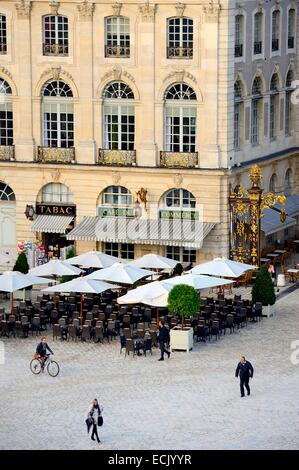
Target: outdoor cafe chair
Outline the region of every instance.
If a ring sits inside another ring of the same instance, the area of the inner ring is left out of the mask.
[[[120,354],[122,353],[122,349],[126,349],[126,337],[124,335],[120,335]]]
[[[125,357],[131,353],[134,358],[136,352],[135,349],[134,343],[133,339],[129,338],[126,338],[125,355]]]

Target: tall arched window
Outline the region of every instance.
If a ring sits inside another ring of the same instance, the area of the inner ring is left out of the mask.
[[[270,85],[270,123],[269,134],[270,140],[276,140],[279,124],[278,126],[279,110],[279,81],[278,76],[277,74],[273,74]]]
[[[243,121],[243,116],[244,108],[243,97],[242,84],[240,80],[236,80],[234,87],[234,150],[240,150],[242,141]]]
[[[12,98],[12,91],[10,85],[2,78],[0,78],[0,145],[7,146],[13,146],[13,121]]]
[[[253,54],[256,55],[262,54],[263,50],[263,13],[261,12],[256,12],[254,16],[254,39],[253,50]]]
[[[243,56],[244,38],[244,15],[242,14],[237,14],[235,18],[235,57],[241,57]]]
[[[196,206],[196,200],[193,194],[187,190],[179,188],[175,188],[168,191],[164,194],[163,200],[163,204],[165,208],[181,209],[181,210],[186,209],[194,209]]]
[[[11,187],[5,183],[1,181],[0,182],[0,201],[15,201],[15,195]]]
[[[0,54],[6,54],[7,52],[7,25],[6,16],[0,13]]]
[[[47,82],[42,91],[42,113],[43,119],[42,123],[43,141],[43,146],[48,147],[69,148],[74,146],[74,126],[73,103],[73,93],[69,86],[63,81],[56,80],[54,81]]]
[[[269,186],[269,191],[273,193],[276,193],[277,191],[277,176],[275,172],[274,175],[273,173],[270,179]]]
[[[47,15],[43,17],[43,55],[50,55],[57,56],[62,55],[64,56],[68,55],[68,18],[64,16],[58,15]]]
[[[169,87],[165,94],[165,115],[164,138],[164,144],[166,151],[173,152],[195,152],[196,140],[196,102],[197,98],[193,89],[184,83],[178,83]]]
[[[182,58],[189,59],[193,58],[193,20],[185,17],[176,17],[167,19],[167,58]]]
[[[113,16],[105,18],[105,57],[130,57],[130,22],[129,18],[121,16]]]
[[[296,21],[296,12],[294,8],[290,8],[288,12],[288,39],[287,43],[288,49],[294,49],[295,45],[295,41]]]
[[[260,77],[255,77],[252,88],[251,114],[251,141],[252,145],[258,145],[260,137],[260,130],[262,119],[262,109],[263,105],[262,92],[262,83]]]
[[[131,192],[125,187],[121,186],[110,186],[106,188],[105,189],[102,194],[102,205],[111,206],[118,206],[122,207],[127,206],[132,206],[133,204],[133,196]]]
[[[280,47],[280,11],[279,9],[275,9],[272,13],[272,39],[271,48],[272,52],[276,52],[279,51]]]
[[[293,79],[294,81],[294,76],[293,71],[289,70],[286,78],[286,82],[285,107],[285,135],[288,136],[292,134],[293,128],[293,109],[291,99],[292,92],[294,91],[294,87],[292,85]]]
[[[105,89],[103,95],[104,101],[103,112],[104,124],[103,129],[104,133],[103,137],[104,149],[117,150],[134,150],[135,130],[134,96],[133,92],[129,86],[123,82],[111,82]]]
[[[69,203],[73,202],[73,195],[70,190],[69,187],[61,183],[50,183],[42,187],[37,199],[39,203]]]
[[[293,177],[293,173],[291,169],[292,168],[288,168],[285,174],[284,188],[284,192],[285,196],[289,196],[291,193],[292,189]]]

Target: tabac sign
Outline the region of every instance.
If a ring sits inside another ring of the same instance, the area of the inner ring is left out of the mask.
[[[41,215],[70,216],[76,216],[76,207],[75,205],[55,204],[37,204],[36,207],[36,213],[37,215]]]

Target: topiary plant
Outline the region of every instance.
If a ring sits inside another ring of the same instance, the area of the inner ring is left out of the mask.
[[[28,263],[26,254],[23,252],[21,253],[20,253],[17,259],[13,268],[13,271],[17,271],[23,273],[23,274],[27,274],[29,270],[29,265]]]
[[[72,280],[78,276],[64,275],[66,276],[62,276],[60,280],[60,283],[64,283]],[[66,258],[67,259],[71,258],[75,256],[75,252],[74,249],[71,249],[67,251]]]
[[[184,325],[184,318],[190,317],[198,312],[200,308],[200,296],[198,292],[191,286],[180,284],[174,286],[170,291],[168,297],[168,306],[169,311],[176,313],[182,318],[182,330]]]
[[[266,266],[262,266],[258,272],[256,278],[255,282],[252,288],[252,299],[253,303],[261,302],[263,306],[274,305],[276,300],[275,290],[270,273],[268,271]]]

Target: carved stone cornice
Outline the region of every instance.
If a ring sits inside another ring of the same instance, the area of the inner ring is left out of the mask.
[[[122,3],[118,2],[115,2],[112,6],[113,12],[113,16],[120,16],[120,14],[122,7]]]
[[[5,75],[9,77],[11,79],[12,79],[12,75],[4,66],[0,66],[0,72]]]
[[[123,68],[119,66],[115,66],[115,67],[107,71],[102,78],[102,81],[105,81],[109,79],[112,79],[117,81],[122,79],[125,77],[132,81],[134,84],[135,80],[134,77],[128,72],[127,71],[122,69]]]
[[[219,15],[221,8],[221,4],[220,6],[219,0],[209,0],[211,1],[207,4],[203,6],[203,12],[205,16],[205,21],[209,22],[213,22],[218,20]]]
[[[186,78],[192,81],[196,84],[197,82],[196,78],[189,72],[185,71],[187,70],[180,69],[182,70],[174,70],[170,73],[164,78],[163,82],[173,81],[178,82],[184,82],[184,81]]]
[[[95,7],[94,3],[89,2],[86,0],[82,1],[84,2],[77,3],[77,8],[79,15],[80,20],[90,20],[92,19]]]
[[[15,2],[15,6],[17,13],[18,18],[22,19],[25,18],[29,18],[30,16],[31,10],[32,4],[31,6],[31,1],[19,0],[18,0]]]
[[[242,15],[241,14],[243,13],[244,3],[240,2],[236,3],[236,14]]]
[[[60,6],[60,2],[58,2],[54,0],[53,0],[49,2],[49,5],[51,14],[56,16],[58,15],[58,11]]]
[[[177,2],[176,6],[175,4],[176,13],[178,17],[182,17],[183,16],[186,5],[184,3],[178,2]]]
[[[56,67],[52,67],[45,70],[41,75],[41,79],[46,77],[50,80],[58,80],[62,77],[60,76],[64,76],[73,81],[73,77],[67,72],[60,67],[62,66],[58,66]]]
[[[144,3],[144,4],[139,6],[139,11],[141,16],[141,20],[144,22],[153,22],[155,17],[156,9],[156,4],[150,5],[149,2]]]

